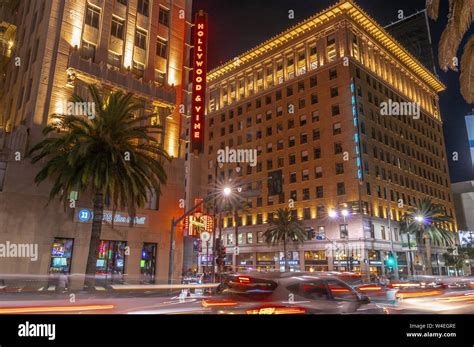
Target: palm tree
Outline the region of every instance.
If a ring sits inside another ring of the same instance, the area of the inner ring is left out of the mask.
[[[101,234],[104,204],[107,199],[114,211],[120,208],[128,210],[132,226],[137,208],[143,207],[147,200],[147,195],[151,192],[159,194],[161,185],[166,183],[167,178],[163,164],[163,159],[170,160],[169,155],[163,150],[156,137],[162,132],[159,125],[149,125],[152,115],[134,116],[143,109],[142,104],[135,102],[131,93],[125,94],[118,90],[105,96],[94,86],[90,84],[89,89],[95,112],[93,118],[75,115],[53,115],[56,122],[46,127],[43,131],[45,138],[31,149],[32,163],[37,163],[44,158],[45,162],[35,178],[35,183],[39,184],[48,179],[54,181],[50,192],[49,201],[57,197],[66,204],[70,191],[91,193],[93,205],[93,217],[86,271],[86,285],[89,290],[94,289],[97,254]],[[71,102],[85,102],[81,97],[74,95]]]
[[[438,51],[438,56],[439,64],[442,70],[446,71],[450,69],[454,71],[458,71],[458,65],[457,52],[465,35],[469,30],[473,21],[474,15],[474,0],[449,0],[449,9],[448,22],[442,34],[439,44]],[[468,38],[465,46],[464,46],[460,64],[461,68],[460,81],[461,93],[467,103],[474,103],[474,80],[472,72],[474,69],[474,34]],[[427,14],[434,20],[438,20],[440,0],[426,0]]]
[[[296,218],[294,216],[289,208],[280,208],[275,212],[273,214],[273,218],[269,222],[270,226],[268,230],[265,231],[264,236],[268,244],[276,245],[277,244],[283,243],[285,271],[289,271],[289,267],[287,263],[287,255],[286,248],[288,242],[296,242],[303,243],[307,237],[307,233],[300,221]]]
[[[435,241],[439,244],[443,244],[450,245],[454,243],[454,233],[447,229],[446,224],[452,222],[452,218],[447,216],[442,205],[434,203],[430,198],[425,197],[415,206],[409,208],[405,216],[405,223],[401,223],[401,232],[407,234],[414,235],[419,245],[424,243],[426,254],[426,262],[425,260],[427,274],[432,274],[431,257],[431,240]]]

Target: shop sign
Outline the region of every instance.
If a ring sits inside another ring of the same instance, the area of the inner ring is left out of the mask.
[[[305,260],[305,265],[327,265],[328,263],[328,261],[326,260]]]
[[[112,224],[112,219],[115,226],[130,226],[130,217],[128,213],[120,211],[115,211],[115,212],[108,210],[103,210],[103,223]],[[83,208],[78,208],[74,216],[74,221],[81,223],[92,223],[93,217],[93,213],[91,209]],[[136,214],[134,221],[134,226],[139,227],[148,227],[148,216],[141,214]]]
[[[348,263],[348,261],[346,260],[334,260],[334,265],[347,265]],[[351,263],[353,265],[359,265],[360,263],[360,261],[356,260],[352,260]]]
[[[193,83],[192,106],[191,131],[191,149],[192,151],[196,150],[201,153],[204,147],[204,127],[206,79],[207,63],[207,24],[208,26],[207,15],[202,11],[200,11],[196,14],[194,26],[194,46],[193,69]]]
[[[257,264],[260,265],[275,265],[275,261],[257,261]]]
[[[249,261],[240,261],[239,264],[242,265],[253,265],[253,261],[251,260]]]
[[[289,265],[299,265],[299,261],[297,260],[287,260],[286,263]],[[285,262],[284,260],[280,260],[279,263],[281,265],[285,265]]]
[[[382,265],[382,261],[380,260],[369,260],[369,265],[375,265],[379,266]]]

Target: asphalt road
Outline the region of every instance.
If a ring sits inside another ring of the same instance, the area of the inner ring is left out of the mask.
[[[205,296],[180,297],[175,293],[170,295],[162,292],[153,291],[135,292],[110,292],[106,291],[92,294],[83,292],[77,293],[0,293],[0,314],[49,314],[53,313],[72,314],[92,313],[97,314],[203,314],[210,313],[210,309],[202,307],[202,300],[211,297]],[[474,290],[468,291],[449,291],[441,295],[426,297],[405,299],[401,301],[377,301],[377,305],[384,307],[389,314],[474,314]],[[358,313],[364,314],[363,307]]]

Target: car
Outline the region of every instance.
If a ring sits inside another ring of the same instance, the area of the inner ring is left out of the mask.
[[[369,297],[371,301],[383,301],[387,300],[387,291],[384,286],[383,286],[364,275],[360,273],[348,272],[340,272],[332,271],[330,272],[322,272],[321,275],[328,276],[333,276],[338,278],[350,286],[354,289],[360,294],[365,295]]]
[[[211,313],[220,314],[353,314],[357,313],[372,314],[385,314],[384,310],[371,302],[367,296],[360,293],[335,276],[317,275],[310,273],[256,273],[240,273],[229,275],[217,289],[217,295],[202,300],[202,307],[210,309]]]

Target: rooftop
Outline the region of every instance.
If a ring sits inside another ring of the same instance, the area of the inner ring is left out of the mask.
[[[425,83],[437,92],[442,92],[445,88],[444,84],[439,81],[437,77],[411,54],[384,29],[378,24],[356,4],[351,0],[340,0],[338,3],[326,9],[291,27],[285,31],[267,40],[261,44],[243,53],[236,58],[225,63],[210,71],[207,76],[207,81],[211,82],[221,76],[230,72],[239,66],[250,62],[260,57],[265,53],[278,48],[282,46],[287,42],[294,39],[299,36],[322,25],[333,18],[345,14],[357,23],[386,49],[400,60],[404,65],[408,69],[416,75]],[[238,59],[239,65],[235,64]]]

